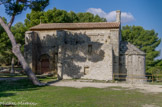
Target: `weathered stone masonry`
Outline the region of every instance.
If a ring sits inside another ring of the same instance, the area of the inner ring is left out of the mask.
[[[131,79],[132,74],[137,74],[144,78],[145,74],[145,54],[138,49],[134,46],[129,43],[123,42],[121,41],[120,28],[120,11],[117,11],[117,22],[111,22],[89,23],[61,23],[41,24],[31,28],[30,31],[26,31],[25,41],[26,45],[25,46],[25,57],[33,71],[38,74],[57,74],[59,79],[80,78],[102,80],[113,80],[114,76],[117,80],[121,75],[112,76],[115,74],[124,73],[126,74],[125,78],[129,81],[135,81]],[[130,67],[137,67],[135,69]],[[139,80],[142,81],[142,79]]]

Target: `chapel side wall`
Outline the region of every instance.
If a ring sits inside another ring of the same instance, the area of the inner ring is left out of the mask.
[[[145,55],[140,55],[134,54],[130,55],[126,54],[124,54],[120,56],[120,71],[121,69],[120,73],[123,74],[126,79],[127,82],[132,83],[142,83],[146,82],[145,73]]]
[[[58,30],[38,31],[37,32],[40,38],[40,40],[44,40],[47,37],[53,36],[56,38],[54,39],[49,38],[47,44],[42,45],[45,46],[43,45],[53,46],[57,44],[57,46],[60,45],[64,44],[64,39],[61,38],[64,38],[65,32],[67,33],[67,32],[73,35],[76,34],[78,35],[76,36],[85,36],[89,37],[90,41],[92,42],[96,42],[105,44],[109,44],[113,45],[114,54],[117,56],[119,56],[119,43],[120,39],[119,34],[119,29],[87,29],[83,30]]]
[[[112,77],[112,46],[106,45],[102,45],[102,46],[98,44],[92,43],[93,48],[94,47],[91,54],[89,53],[88,52],[88,44],[86,43],[84,44],[75,46],[71,45],[64,45],[60,47],[59,55],[58,72],[58,77],[65,79],[78,78],[90,79],[103,80],[110,80],[114,79]],[[101,47],[97,49],[95,47]]]
[[[64,45],[59,47],[58,75],[58,77],[65,79],[78,78],[90,79],[105,80],[112,80],[113,78],[112,74],[113,70],[113,59],[112,46],[110,43],[112,39],[111,34],[109,29],[102,29],[100,30],[67,30],[67,37],[65,37],[66,42],[68,42],[72,45],[69,45],[68,43]],[[74,42],[77,40],[84,40],[86,41],[82,44],[78,44],[77,46]],[[88,51],[88,46],[89,44],[92,45],[92,54],[89,54]],[[77,37],[76,39],[72,38],[72,36]],[[85,72],[88,72],[86,75]],[[66,38],[69,37],[69,39]]]
[[[119,75],[118,75],[120,71],[119,68],[119,53],[120,39],[120,30],[118,29],[115,29],[111,30],[111,40],[110,44],[112,45],[113,49],[113,72],[115,76],[114,75],[115,79],[118,79]]]
[[[37,66],[39,68],[38,71],[39,72],[41,72],[40,65],[41,67],[41,63],[40,61],[43,55],[45,55],[49,56],[49,64],[50,72],[55,75],[56,73],[57,75],[57,68],[58,64],[57,66],[58,60],[58,50],[59,46],[63,44],[64,42],[64,33],[63,31],[59,32],[55,30],[52,30],[48,31],[36,31],[38,35],[41,46],[38,58],[38,62],[39,62]]]
[[[57,68],[57,64],[58,48],[58,44],[64,39],[61,39],[62,36],[57,37],[56,33],[57,31],[55,30],[53,30],[49,32],[47,31],[27,31],[25,34],[25,44],[24,55],[27,62],[31,68],[33,72],[38,73],[36,74],[41,74],[41,62],[40,62],[42,54],[43,55],[47,55],[51,57],[49,59],[50,63],[50,70],[52,73],[56,73]]]
[[[126,56],[125,54],[120,54],[119,61],[120,72],[119,73],[119,77],[121,81],[125,81],[127,76],[127,69]]]
[[[112,63],[114,58],[114,54],[117,55],[118,55],[119,34],[119,30],[117,29],[89,29],[85,30],[70,30],[58,31],[54,30],[42,31],[36,31],[38,35],[40,40],[44,42],[40,42],[42,46],[40,51],[40,55],[43,54],[48,54],[53,60],[54,53],[58,53],[58,57],[57,70],[61,77],[61,72],[65,70],[65,66],[63,66],[63,57],[65,56],[65,52],[60,54],[61,51],[62,53],[62,46],[64,46],[65,41],[65,31],[66,33],[68,32],[73,35],[74,34],[76,34],[84,37],[88,40],[87,44],[88,43],[83,49],[88,49],[88,45],[93,43],[99,45],[102,51],[98,51],[98,54],[103,54],[104,52],[104,58],[100,58],[103,59],[98,61],[98,62],[93,61],[86,56],[86,60],[87,61],[74,61],[74,64],[80,66],[78,65],[83,65],[80,63],[86,62],[86,65],[82,66],[81,67],[82,75],[85,68],[90,71],[90,70],[95,71],[101,71],[97,73],[96,73],[94,77],[89,75],[83,76],[90,79],[97,79],[102,80],[102,78],[105,80],[112,80],[113,75],[112,74],[114,70],[116,67],[114,69],[114,63]],[[93,45],[95,46],[92,46],[94,49],[98,46]],[[66,70],[66,72],[70,72],[72,70]],[[73,52],[76,49],[71,48]],[[52,62],[50,68],[51,70],[52,68]],[[106,75],[102,75],[105,71]],[[99,57],[102,57],[102,55],[99,55]],[[71,59],[75,59],[77,57],[75,57]],[[81,58],[81,60],[85,59],[85,58]],[[54,49],[55,45],[57,48]],[[68,69],[72,69],[74,68],[70,68]],[[115,59],[117,60],[116,56]],[[72,61],[74,60],[69,59]],[[116,61],[117,63],[119,62],[117,61]],[[65,76],[64,76],[65,78],[67,77]],[[118,43],[113,43],[116,42]],[[69,77],[71,76],[66,76]]]
[[[39,44],[39,40],[38,35],[36,32],[28,31],[25,33],[25,40],[24,55],[26,60],[29,65],[34,73],[37,73],[37,69],[38,67],[37,68],[38,61],[38,57],[40,52],[39,48],[41,44]]]
[[[33,35],[32,31],[29,31],[25,32],[25,39],[24,52],[24,56],[26,60],[30,67],[31,69],[32,67],[32,33]]]
[[[126,55],[126,61],[127,67],[126,65],[127,70],[127,74],[126,81],[130,83],[142,83],[146,82],[145,71],[145,55]]]
[[[91,79],[104,80],[108,81],[109,80],[113,80],[113,56],[112,49],[112,45],[109,45],[105,44],[101,47],[101,51],[99,52],[99,55],[102,55],[100,52],[102,52],[103,50],[104,54],[105,55],[99,57],[103,57],[103,60],[102,61],[94,62],[95,63],[91,62],[91,72],[93,72],[89,75],[84,76],[83,78]],[[96,59],[95,55],[94,57],[93,57],[95,61]]]

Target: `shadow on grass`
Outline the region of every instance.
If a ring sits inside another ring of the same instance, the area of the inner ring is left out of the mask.
[[[7,80],[1,81],[0,82],[0,97],[6,97],[15,96],[16,95],[16,91],[31,91],[40,89],[42,86],[40,87],[41,86],[36,86],[32,84],[32,82],[28,79],[20,79],[22,80],[12,81]],[[8,91],[12,91],[13,92],[8,92]]]
[[[19,73],[13,73],[15,74],[7,73],[1,73],[0,71],[0,76],[1,78],[6,77],[10,78],[11,77],[26,77],[26,75]]]
[[[29,91],[38,90],[42,87],[46,87],[44,86],[37,86],[33,85],[31,80],[30,80],[26,77],[25,76],[21,77],[13,76],[14,77],[7,76],[5,77],[0,77],[0,97],[5,97],[16,96],[16,91]],[[43,76],[37,76],[37,78],[41,81],[39,82],[46,83],[47,83],[47,87],[49,83],[53,83],[58,82],[57,77]]]

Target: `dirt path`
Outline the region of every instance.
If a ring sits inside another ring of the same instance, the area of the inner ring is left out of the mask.
[[[100,88],[115,87],[120,87],[128,89],[139,89],[140,92],[148,93],[152,92],[150,93],[158,93],[162,92],[162,85],[158,85],[142,84],[135,84],[119,83],[100,83],[96,82],[84,81],[79,81],[67,80],[64,80],[56,82],[52,83],[49,83],[50,86],[58,86],[67,87],[82,88],[87,87]],[[15,81],[26,78],[28,77],[9,77],[7,78],[0,78],[0,81],[5,80]],[[121,90],[118,88],[112,88],[115,90]]]
[[[49,84],[51,86],[56,86],[71,87],[78,88],[89,87],[100,88],[115,87],[121,87],[131,89],[140,89],[140,91],[145,93],[148,92],[157,93],[162,92],[162,85],[157,85],[141,84],[134,84],[118,83],[100,83],[88,82],[72,81],[61,81],[57,82]]]

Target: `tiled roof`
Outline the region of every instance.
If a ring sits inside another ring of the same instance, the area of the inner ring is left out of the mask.
[[[111,28],[118,28],[120,27],[120,23],[118,22],[96,22],[94,23],[54,23],[40,24],[30,28],[30,30],[56,30],[61,29],[59,30],[64,29],[96,29]]]
[[[122,41],[120,44],[120,54],[134,55],[145,55],[145,53],[132,44],[131,43]]]

